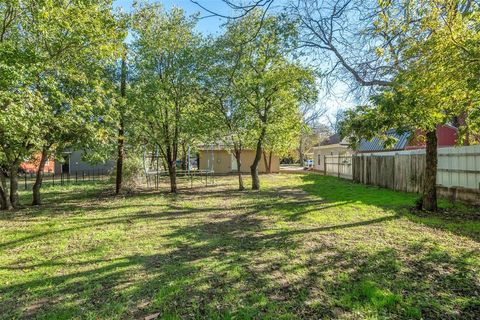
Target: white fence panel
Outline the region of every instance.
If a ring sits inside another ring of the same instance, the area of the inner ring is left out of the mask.
[[[464,147],[458,147],[440,148],[438,151],[438,161],[437,184],[447,187],[462,187],[472,189],[480,189],[480,146],[466,146]]]
[[[352,180],[352,155],[325,155],[324,158],[325,170],[325,174],[339,177]]]

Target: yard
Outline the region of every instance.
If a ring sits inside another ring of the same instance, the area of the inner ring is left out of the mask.
[[[363,186],[334,178],[311,174],[281,174],[262,177],[262,192],[236,192],[236,177],[217,178],[215,186],[186,189],[176,196],[146,190],[126,197],[113,197],[105,183],[46,188],[45,206],[0,214],[0,318],[78,319],[175,319],[179,318],[250,319],[338,318],[343,319],[389,318],[394,319],[479,319],[480,312],[480,210],[441,202],[442,212],[434,215],[409,211],[418,195]]]

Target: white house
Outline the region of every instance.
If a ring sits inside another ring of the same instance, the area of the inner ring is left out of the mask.
[[[331,136],[319,146],[312,148],[313,154],[314,165],[314,169],[320,171],[324,171],[325,167],[324,156],[329,155],[350,155],[354,153],[349,147],[347,142],[342,140],[339,134],[335,134]]]

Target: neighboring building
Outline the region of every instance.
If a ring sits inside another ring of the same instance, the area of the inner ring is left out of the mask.
[[[220,145],[212,147],[204,146],[199,146],[198,157],[199,161],[198,166],[200,170],[205,170],[209,169],[214,171],[217,174],[226,174],[239,172],[238,171],[236,159],[227,149]],[[255,150],[243,150],[241,155],[242,165],[241,169],[242,173],[248,173],[255,157]],[[277,173],[280,169],[280,159],[273,154],[271,164],[271,173]],[[259,173],[266,173],[266,168],[263,154],[258,167]]]
[[[38,169],[38,168],[40,161],[41,155],[42,154],[38,153],[34,155],[33,155],[31,159],[21,164],[20,167],[23,172],[30,173],[35,173]],[[46,164],[45,162],[44,172],[47,173],[52,173],[54,170],[54,157],[47,159]]]
[[[55,162],[54,169],[55,174],[74,174],[76,173],[81,174],[83,173],[88,174],[107,174],[115,168],[115,161],[109,160],[102,163],[95,164],[91,164],[82,160],[83,151],[67,151],[62,154],[63,158],[61,162],[57,159]]]
[[[384,142],[381,138],[376,137],[371,140],[361,140],[356,151],[359,153],[369,153],[391,151],[397,151],[417,149],[422,149],[426,147],[425,136],[421,130],[417,130],[413,132],[398,133],[396,130],[392,129],[386,132],[388,136],[396,138],[396,142],[390,149],[385,149]],[[437,127],[438,148],[455,146],[458,135],[458,129],[449,125],[441,125]]]
[[[314,169],[320,171],[324,171],[325,167],[325,156],[332,155],[351,155],[353,152],[349,147],[347,142],[341,139],[340,134],[334,134],[321,143],[320,145],[312,148],[313,153]]]

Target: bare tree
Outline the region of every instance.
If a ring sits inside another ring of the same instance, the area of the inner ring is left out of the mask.
[[[202,17],[205,18],[213,16],[228,19],[238,19],[242,18],[246,16],[250,13],[257,8],[264,8],[264,17],[272,5],[276,0],[253,0],[249,2],[245,3],[239,1],[225,0],[220,0],[225,4],[236,13],[232,15],[227,15],[219,13],[219,12],[204,5],[202,0],[189,0],[198,6],[209,14],[209,15]]]
[[[215,16],[227,19],[237,19],[243,17],[257,7],[262,7],[265,14],[274,7],[274,3],[279,4],[275,8],[285,10],[298,20],[301,31],[300,49],[305,49],[320,59],[316,60],[324,67],[329,69],[324,71],[328,75],[334,75],[353,84],[368,87],[377,86],[381,87],[391,85],[392,74],[396,73],[400,65],[399,51],[396,45],[402,41],[400,32],[395,38],[383,33],[375,34],[373,23],[382,9],[376,0],[292,0],[287,2],[276,0],[260,0],[242,1],[222,0],[234,13],[230,15],[222,14],[205,5],[202,0],[190,0],[208,13],[205,17]],[[379,48],[388,50],[389,55],[377,55]]]
[[[326,114],[327,110],[324,106],[320,106],[315,104],[311,105],[306,104],[301,106],[300,111],[302,116],[303,126],[302,126],[299,140],[298,151],[300,166],[305,166],[305,154],[315,143],[319,142],[317,138],[317,132],[315,132],[315,128],[318,127],[318,122],[320,118]]]
[[[326,116],[328,123],[329,126],[333,133],[339,133],[342,120],[344,120],[345,116],[345,109],[341,108],[337,108],[335,112],[335,113]]]

